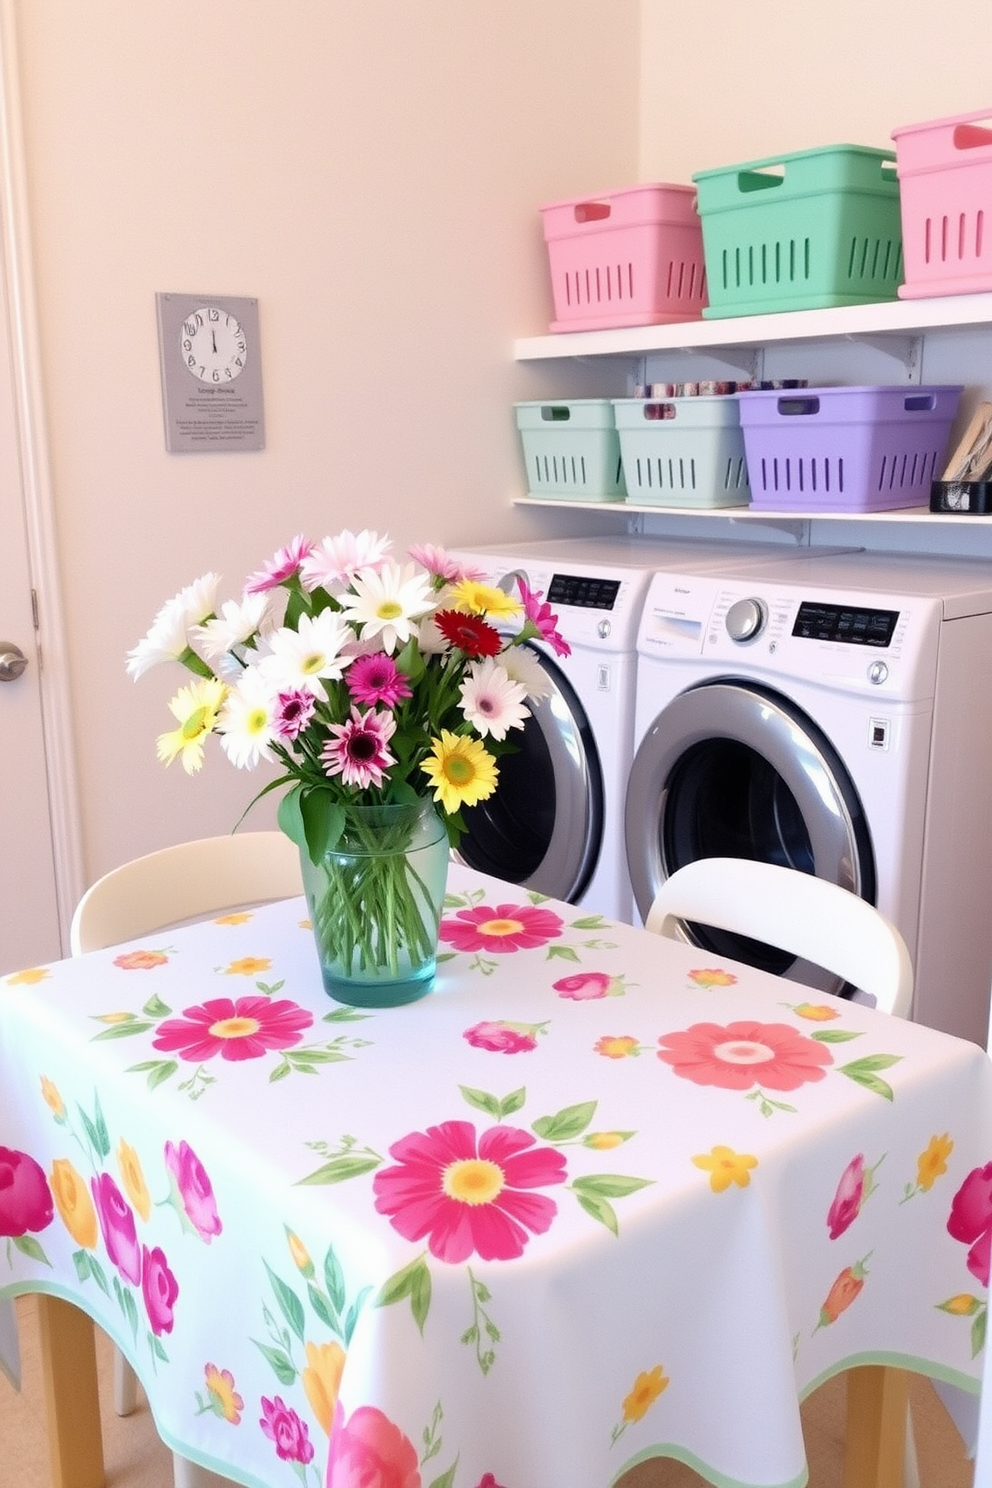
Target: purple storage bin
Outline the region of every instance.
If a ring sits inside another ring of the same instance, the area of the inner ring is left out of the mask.
[[[962,388],[958,385],[908,386],[813,387],[796,391],[759,391],[740,393],[739,400],[753,510],[841,512],[867,512],[929,505],[931,481],[940,477]]]

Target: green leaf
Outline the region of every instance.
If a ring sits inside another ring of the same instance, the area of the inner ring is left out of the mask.
[[[521,1087],[512,1092],[499,1103],[499,1115],[500,1119],[521,1109],[526,1099],[526,1087]]]
[[[449,1469],[440,1476],[434,1479],[428,1488],[453,1488],[455,1480],[455,1474],[458,1463],[458,1457]]]
[[[324,1275],[325,1285],[333,1306],[339,1314],[345,1303],[346,1295],[344,1276],[333,1249],[329,1248],[325,1256],[324,1267]]]
[[[606,928],[607,923],[602,915],[597,914],[570,921],[570,928],[581,930],[596,930]]]
[[[118,1300],[131,1331],[132,1337],[137,1340],[139,1322],[137,1306],[132,1291],[117,1286],[117,1281],[115,1277],[115,1290],[117,1290]]]
[[[19,1252],[33,1260],[37,1261],[49,1266],[52,1266],[41,1245],[33,1234],[13,1237],[13,1245]]]
[[[299,1299],[289,1286],[281,1280],[266,1262],[263,1262],[281,1312],[292,1330],[302,1343],[304,1339],[305,1323],[304,1311]]]
[[[499,1119],[501,1112],[501,1103],[498,1097],[486,1092],[461,1085],[460,1090],[467,1103],[477,1109],[481,1110],[495,1119]]]
[[[376,1156],[369,1156],[354,1154],[344,1154],[329,1161],[313,1173],[298,1182],[296,1186],[316,1186],[333,1184],[353,1178],[374,1170],[381,1164],[382,1159]]]
[[[384,1283],[376,1300],[376,1306],[388,1306],[409,1297],[413,1316],[421,1335],[429,1312],[432,1287],[430,1273],[424,1259],[420,1256]]]
[[[303,786],[298,783],[285,795],[280,800],[277,810],[277,818],[278,826],[301,851],[307,846],[300,802]]]
[[[606,1199],[596,1195],[577,1192],[576,1196],[580,1205],[588,1214],[606,1227],[617,1237],[619,1229],[615,1213],[612,1207]]]
[[[281,1384],[290,1385],[295,1381],[297,1374],[296,1369],[291,1360],[284,1350],[273,1348],[262,1343],[257,1340],[253,1340],[260,1351],[272,1368]]]
[[[368,1286],[362,1289],[349,1308],[345,1318],[343,1335],[345,1346],[349,1346],[359,1316],[363,1306],[372,1289]]]
[[[554,1115],[539,1118],[532,1123],[532,1130],[544,1140],[555,1142],[569,1140],[578,1136],[590,1125],[598,1105],[596,1101],[589,1101],[564,1108]]]
[[[868,1056],[842,1067],[843,1072],[847,1073],[851,1071],[863,1071],[872,1073],[889,1068],[901,1061],[902,1056],[879,1054]]]
[[[146,1016],[157,1020],[170,1015],[172,1010],[161,998],[156,995],[150,998],[143,1006],[142,1011]]]
[[[887,1082],[878,1078],[876,1072],[890,1067],[901,1061],[901,1056],[879,1054],[870,1056],[843,1066],[838,1066],[838,1072],[846,1076],[864,1088],[890,1101],[894,1100],[894,1092]]]
[[[327,790],[317,788],[302,790],[300,797],[300,806],[306,847],[312,863],[318,866],[337,843],[344,829],[346,818],[345,809]]]
[[[140,1020],[132,1017],[126,1023],[117,1023],[102,1030],[93,1037],[92,1042],[110,1041],[130,1037],[144,1032],[156,1026],[153,1022]]]
[[[547,959],[563,959],[574,963],[578,963],[580,958],[575,950],[571,946],[556,945],[552,945],[548,947],[547,955]]]
[[[308,1294],[311,1306],[314,1312],[323,1323],[336,1333],[340,1333],[340,1320],[338,1315],[331,1306],[327,1297],[312,1283],[308,1283]]]
[[[655,1180],[647,1180],[619,1175],[600,1174],[583,1176],[575,1179],[571,1186],[575,1192],[607,1198],[617,1198],[626,1196],[652,1184]]]
[[[982,1351],[985,1345],[987,1324],[987,1308],[983,1308],[973,1321],[971,1329],[971,1336],[972,1358],[977,1357]]]
[[[863,1032],[843,1030],[820,1030],[809,1035],[812,1040],[822,1042],[826,1044],[838,1044],[863,1037]]]

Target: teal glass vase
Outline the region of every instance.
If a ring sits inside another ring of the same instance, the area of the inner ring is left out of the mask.
[[[325,990],[334,999],[355,1007],[386,1008],[414,1001],[430,992],[435,972],[439,924],[447,883],[449,844],[445,826],[431,800],[389,805],[348,802],[345,826],[336,844],[315,865],[305,848],[300,851],[303,880]]]

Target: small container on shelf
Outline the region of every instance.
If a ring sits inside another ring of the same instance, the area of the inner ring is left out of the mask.
[[[962,388],[959,384],[910,387],[871,386],[810,388],[796,391],[749,392],[738,396],[754,510],[859,513],[928,506],[932,482],[940,476]]]
[[[850,305],[895,299],[902,276],[901,226],[898,183],[893,152],[843,143],[695,173],[710,303],[703,316],[714,318]]]
[[[899,289],[900,298],[916,298],[992,291],[992,112],[988,109],[893,129],[900,191],[906,281]]]
[[[575,197],[542,206],[541,210],[549,260],[555,317],[549,329],[564,332],[699,320],[706,300],[702,237],[693,186],[645,183],[591,197]]]
[[[619,444],[611,400],[603,398],[556,401],[528,401],[515,404],[515,413],[526,469],[529,496],[538,498],[621,502],[625,496]]]
[[[628,502],[655,506],[695,509],[747,506],[751,497],[736,395],[699,395],[675,397],[661,401],[632,399],[613,400]]]

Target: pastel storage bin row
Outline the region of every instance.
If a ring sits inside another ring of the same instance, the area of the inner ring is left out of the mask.
[[[550,268],[555,317],[550,328],[556,332],[667,323],[699,319],[706,301],[703,247],[694,187],[686,185],[653,184],[630,187],[595,197],[575,197],[541,207]]]
[[[695,173],[710,305],[702,313],[711,318],[848,305],[895,299],[902,278],[901,219],[894,153],[852,145],[836,145]]]
[[[687,508],[741,507],[751,501],[738,399],[732,395],[682,397],[664,401],[636,399],[613,400],[628,501],[641,504]]]
[[[754,509],[800,512],[867,512],[927,505],[932,481],[941,475],[962,387],[956,385],[908,387],[875,386],[811,388],[796,392],[744,392],[738,398]]]
[[[992,290],[992,115],[988,111],[963,114],[893,130],[900,187],[906,282],[899,289],[900,297],[911,298],[980,292]]]
[[[625,495],[619,443],[611,399],[581,399],[555,402],[529,401],[515,404],[515,414],[525,463],[529,495],[542,498],[600,501],[620,501]]]

